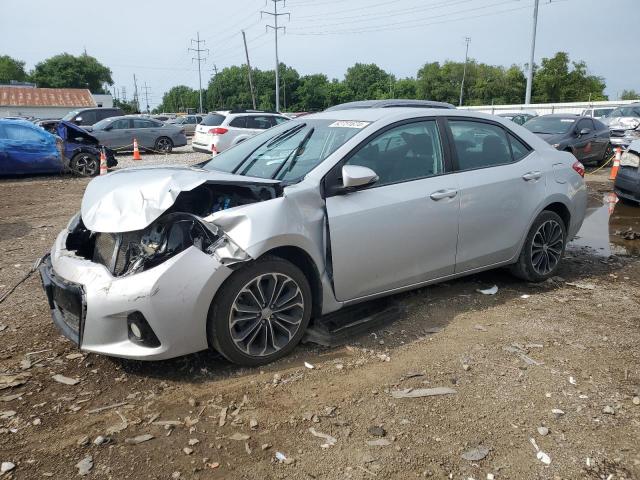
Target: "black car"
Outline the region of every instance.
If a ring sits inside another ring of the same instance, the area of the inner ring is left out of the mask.
[[[622,155],[620,163],[620,168],[616,177],[614,187],[615,193],[621,198],[635,202],[640,206],[640,140],[636,140],[630,144],[628,149]]]
[[[590,117],[568,114],[552,114],[535,117],[522,125],[539,136],[557,149],[570,152],[580,161],[585,164],[600,164],[610,157],[612,152],[610,141],[609,128],[601,122]]]
[[[123,110],[119,108],[105,107],[100,107],[96,108],[87,108],[76,110],[70,112],[61,119],[68,121],[80,126],[90,126],[104,119],[119,116],[124,116],[125,114]]]
[[[496,115],[505,118],[506,118],[519,125],[522,125],[529,120],[536,117],[536,115],[529,113],[499,113]]]

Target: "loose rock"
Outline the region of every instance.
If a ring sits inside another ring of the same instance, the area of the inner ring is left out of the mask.
[[[614,408],[608,405],[604,407],[602,411],[603,413],[611,415],[615,415],[615,411]]]
[[[544,426],[540,426],[536,428],[538,432],[541,436],[545,436],[548,435],[549,431],[550,430],[546,427]]]
[[[154,438],[154,436],[150,434],[145,434],[130,438],[125,439],[125,443],[130,444],[139,444],[150,440]]]
[[[0,466],[0,473],[3,474],[12,471],[14,468],[15,470],[15,464],[11,462],[2,462]]]
[[[386,433],[385,429],[380,426],[372,426],[368,428],[367,432],[372,435],[374,436],[383,437],[387,434]]]
[[[64,375],[57,374],[52,376],[52,379],[59,383],[72,386],[77,384],[81,381],[79,379],[75,379],[63,376]]]
[[[473,448],[465,452],[461,455],[463,459],[470,461],[479,461],[483,459],[487,456],[489,452],[489,448],[482,445]]]
[[[84,476],[88,475],[93,467],[93,459],[91,455],[87,456],[76,464],[76,468],[77,467],[79,472],[78,472],[80,476]]]

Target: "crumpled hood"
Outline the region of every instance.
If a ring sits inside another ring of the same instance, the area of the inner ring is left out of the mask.
[[[84,225],[91,231],[115,233],[140,230],[148,226],[173,205],[178,195],[184,191],[189,191],[205,183],[232,184],[239,185],[254,184],[276,185],[278,181],[274,180],[242,176],[192,167],[142,167],[118,171],[93,179],[87,187],[81,205],[81,215]]]
[[[85,130],[72,123],[62,120],[58,124],[56,129],[58,134],[64,141],[68,141],[79,137],[87,141],[91,144],[98,145],[99,143],[98,139],[94,136],[90,134]]]
[[[638,127],[640,123],[640,119],[636,117],[615,117],[608,120],[608,126],[610,130],[632,130]]]

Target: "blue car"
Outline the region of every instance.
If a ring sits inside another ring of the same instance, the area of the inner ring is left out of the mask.
[[[0,119],[0,175],[32,174],[41,173],[60,173],[66,170],[63,159],[63,140],[47,132],[41,128],[27,121],[19,120],[8,120]]]

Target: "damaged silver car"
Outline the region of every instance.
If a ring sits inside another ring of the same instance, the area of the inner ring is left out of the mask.
[[[447,109],[377,108],[322,112],[290,121],[253,137],[198,167],[124,169],[90,181],[79,212],[60,235],[39,268],[55,325],[83,350],[134,359],[165,359],[213,347],[232,362],[247,365],[265,364],[287,354],[320,319],[347,306],[479,271],[506,266],[524,280],[538,282],[556,274],[567,242],[582,225],[587,198],[582,165],[569,153],[557,151],[523,127],[494,116]]]

